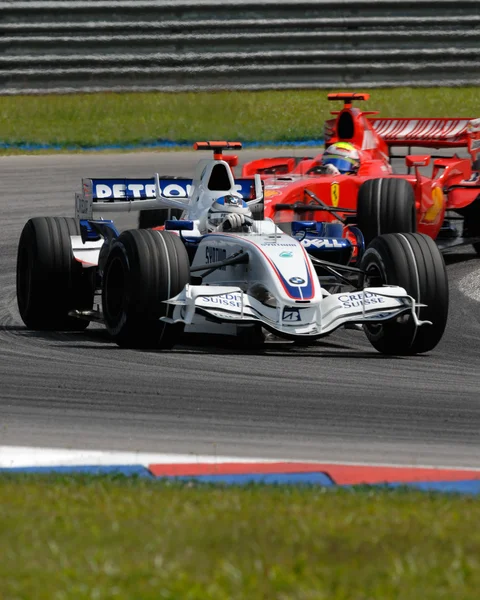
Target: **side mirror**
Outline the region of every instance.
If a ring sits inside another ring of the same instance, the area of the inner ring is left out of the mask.
[[[183,230],[194,230],[194,225],[193,221],[183,220],[165,220],[165,230],[174,230],[178,231]]]
[[[232,168],[237,166],[238,164],[238,155],[226,155],[222,156],[222,160],[223,160]]]
[[[429,155],[406,155],[405,159],[407,167],[425,167],[430,164],[431,156]]]

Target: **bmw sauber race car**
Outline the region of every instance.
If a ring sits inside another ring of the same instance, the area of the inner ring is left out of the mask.
[[[35,217],[26,222],[19,241],[17,268],[17,296],[20,315],[28,328],[40,330],[83,330],[92,321],[103,323],[114,341],[122,347],[151,348],[170,348],[180,340],[181,332],[237,335],[247,339],[259,339],[266,330],[281,338],[306,343],[325,337],[341,327],[364,330],[370,343],[384,354],[414,354],[433,350],[443,335],[448,313],[448,286],[443,258],[430,237],[415,233],[381,235],[373,240],[356,266],[339,264],[310,255],[302,241],[283,232],[271,219],[253,219],[253,209],[264,201],[260,176],[244,181],[234,180],[229,157],[223,155],[223,150],[242,147],[239,143],[205,142],[194,145],[198,149],[212,149],[215,157],[200,160],[192,180],[161,180],[157,173],[152,179],[83,179],[82,192],[76,195],[76,217]],[[114,211],[181,210],[181,218],[167,219],[161,228],[117,231],[113,221],[96,217],[102,213]],[[321,231],[317,233],[317,244],[322,245]]]
[[[265,186],[265,214],[287,231],[290,222],[297,220],[340,221],[346,224],[355,224],[361,229],[367,243],[380,234],[394,232],[421,232],[436,240],[440,248],[447,249],[457,245],[471,244],[480,252],[480,119],[456,118],[378,118],[376,112],[360,110],[352,105],[353,101],[369,100],[369,93],[336,93],[327,95],[329,100],[345,102],[342,110],[332,112],[336,117],[326,121],[324,134],[326,151],[314,158],[265,158],[246,163],[243,168],[242,176],[260,174]],[[410,154],[413,147],[444,149],[466,148],[470,158]],[[395,174],[391,164],[392,150],[399,147],[407,148],[405,159],[408,174]],[[433,158],[433,170],[430,177],[423,176],[419,169],[430,165]]]

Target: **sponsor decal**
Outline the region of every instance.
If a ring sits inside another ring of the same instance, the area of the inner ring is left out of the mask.
[[[339,302],[343,305],[343,308],[348,309],[356,308],[369,305],[380,304],[384,303],[387,300],[383,297],[378,295],[371,292],[355,292],[357,293],[345,294],[338,297]]]
[[[299,277],[291,277],[289,280],[290,283],[294,285],[301,285],[305,283],[305,281],[303,278]]]
[[[264,198],[267,199],[277,196],[281,195],[281,193],[279,190],[267,189],[264,192]]]
[[[146,199],[155,198],[155,182],[153,178],[139,179],[103,179],[92,179],[93,197],[99,200],[104,201]],[[192,191],[192,179],[160,179],[160,187],[162,195],[166,197],[177,198],[186,198],[190,196]],[[249,198],[252,181],[249,179],[238,179],[235,183],[230,191],[238,194],[244,198]]]
[[[431,207],[427,210],[422,220],[424,222],[430,223],[435,221],[441,212],[444,204],[444,196],[442,191],[440,187],[436,187],[432,189],[432,199],[433,203]]]
[[[279,254],[279,256],[282,258],[289,258],[293,257],[293,252],[291,251],[284,251]]]
[[[287,242],[277,242],[273,241],[269,242],[265,241],[260,244],[263,247],[275,246],[282,247],[297,247],[297,244],[292,242],[291,243]]]
[[[205,303],[214,306],[226,306],[230,307],[241,308],[241,298],[240,294],[230,293],[217,296],[200,296],[199,299]]]
[[[219,262],[224,260],[227,258],[227,254],[226,249],[217,247],[211,247],[207,246],[205,250],[205,256],[207,264]],[[226,267],[224,266],[218,269],[225,271]]]
[[[109,184],[105,183],[96,183],[94,194],[99,200],[133,199],[152,198],[156,196],[154,183],[142,184],[144,183],[132,183],[128,184],[120,183]],[[170,184],[161,188],[162,195],[169,197],[187,197],[191,189],[191,185],[182,186],[178,184]]]
[[[339,203],[340,190],[340,186],[338,182],[333,182],[331,185],[331,196],[332,206],[337,207]]]
[[[289,321],[296,322],[301,321],[300,309],[296,308],[289,308],[285,307],[283,310],[282,320],[285,321]]]
[[[331,249],[344,248],[348,240],[344,239],[340,240],[335,238],[305,238],[301,240],[301,244],[307,248],[316,249]]]

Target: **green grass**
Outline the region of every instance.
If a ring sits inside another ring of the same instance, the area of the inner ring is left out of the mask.
[[[67,145],[133,144],[161,139],[167,139],[179,142],[206,139],[237,139],[243,141],[283,141],[323,137],[323,123],[330,111],[341,107],[341,102],[329,103],[326,98],[327,90],[309,91],[222,92],[212,93],[116,93],[34,96],[0,96],[0,143],[45,143]],[[379,110],[383,116],[457,117],[478,115],[478,88],[396,88],[370,91],[371,99],[361,105],[367,110]]]
[[[402,600],[477,599],[480,587],[480,500],[471,497],[398,490],[328,490],[312,487],[275,487],[252,486],[246,488],[169,484],[145,480],[76,476],[1,475],[0,480],[0,598],[4,599],[157,599],[205,600],[209,599]]]

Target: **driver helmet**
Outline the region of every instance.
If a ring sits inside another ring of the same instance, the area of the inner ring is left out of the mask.
[[[340,173],[345,174],[357,173],[360,165],[360,158],[359,153],[353,144],[346,142],[336,142],[328,147],[325,151],[322,157],[322,166],[331,165],[337,168]]]
[[[216,199],[208,211],[207,218],[207,231],[209,232],[213,231],[227,218],[230,213],[242,214],[248,217],[252,218],[252,214],[247,204],[242,197],[231,194],[227,194]]]

